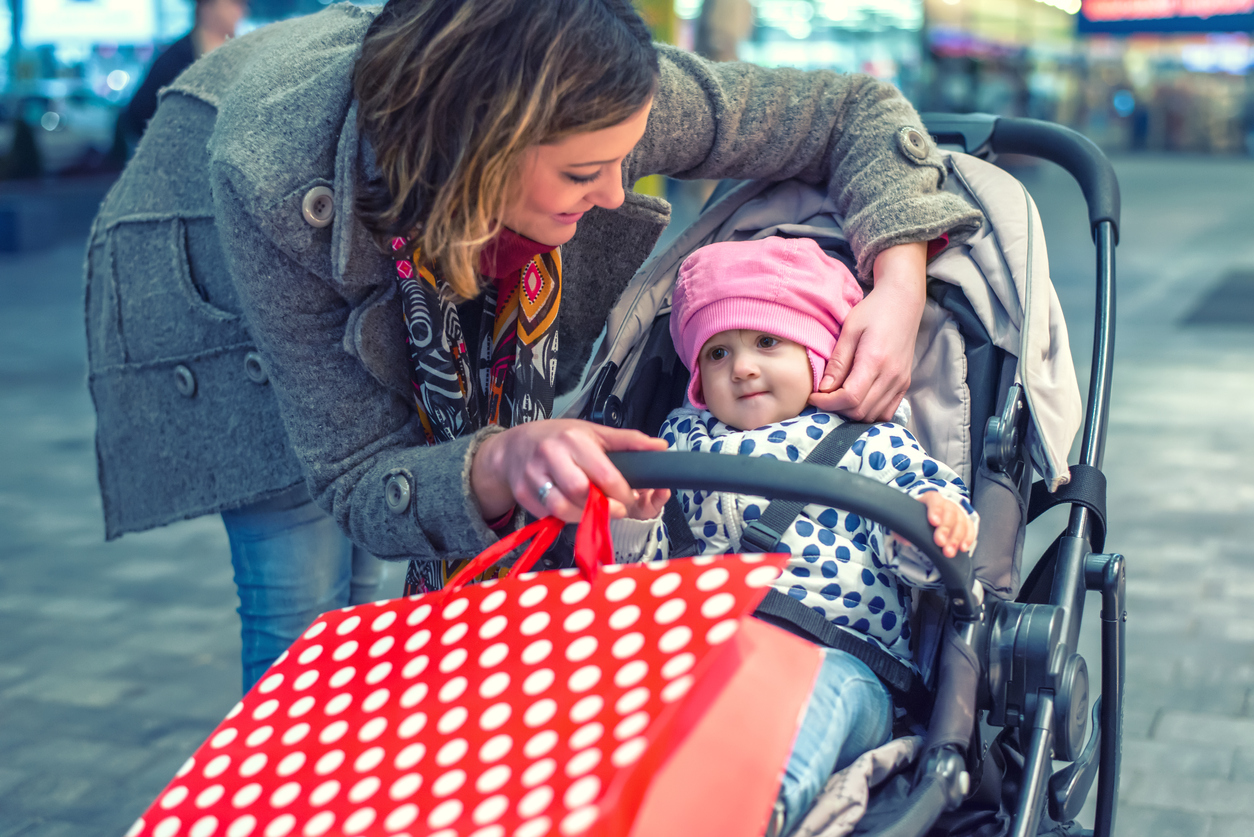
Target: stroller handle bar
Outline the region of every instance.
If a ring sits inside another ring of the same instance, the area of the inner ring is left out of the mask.
[[[787,462],[771,459],[696,452],[615,452],[607,455],[629,484],[636,488],[677,488],[730,492],[825,505],[852,512],[882,524],[914,545],[932,561],[939,573],[955,617],[963,621],[978,621],[982,609],[969,554],[961,551],[955,558],[947,558],[933,540],[933,528],[928,522],[924,504],[877,481],[834,468],[813,464]]]
[[[1091,229],[1095,235],[1100,223],[1111,222],[1117,244],[1121,205],[1120,189],[1113,167],[1097,145],[1080,133],[1056,123],[1026,118],[999,117],[988,114],[933,114],[922,114],[923,122],[939,143],[960,145],[967,153],[976,154],[987,151],[997,154],[1026,154],[1054,162],[1070,173],[1079,184],[1087,203]]]

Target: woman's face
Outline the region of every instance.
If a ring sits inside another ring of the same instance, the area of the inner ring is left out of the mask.
[[[611,209],[617,208],[624,200],[622,165],[625,158],[643,136],[652,104],[651,99],[635,114],[619,124],[605,128],[571,135],[553,143],[531,146],[522,157],[519,197],[505,212],[502,222],[509,229],[542,244],[558,246],[570,240],[583,213],[595,206]]]

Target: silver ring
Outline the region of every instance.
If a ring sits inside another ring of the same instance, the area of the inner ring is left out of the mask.
[[[554,483],[551,481],[546,481],[537,491],[537,497],[542,504],[546,504],[547,497],[554,487]]]

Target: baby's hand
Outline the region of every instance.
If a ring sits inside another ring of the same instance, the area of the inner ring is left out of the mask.
[[[636,501],[627,507],[626,518],[641,520],[649,520],[657,518],[661,513],[670,496],[670,489],[643,489],[636,492],[637,496]]]
[[[917,498],[927,507],[929,523],[935,527],[934,542],[941,547],[946,557],[953,558],[960,551],[969,551],[973,545],[976,533],[974,525],[969,515],[956,503],[933,491],[923,494]]]

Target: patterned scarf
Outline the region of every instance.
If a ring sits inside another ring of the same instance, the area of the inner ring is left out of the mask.
[[[479,272],[497,280],[484,291],[477,350],[478,372],[475,376],[455,304],[445,281],[415,252],[412,259],[397,259],[396,266],[406,328],[414,402],[429,445],[446,442],[494,424],[506,427],[551,417],[557,366],[558,332],[556,325],[561,298],[561,252],[506,230],[484,249]],[[411,562],[405,585],[407,595],[439,589],[456,568],[428,562]],[[394,252],[406,244],[403,238],[392,240]]]

